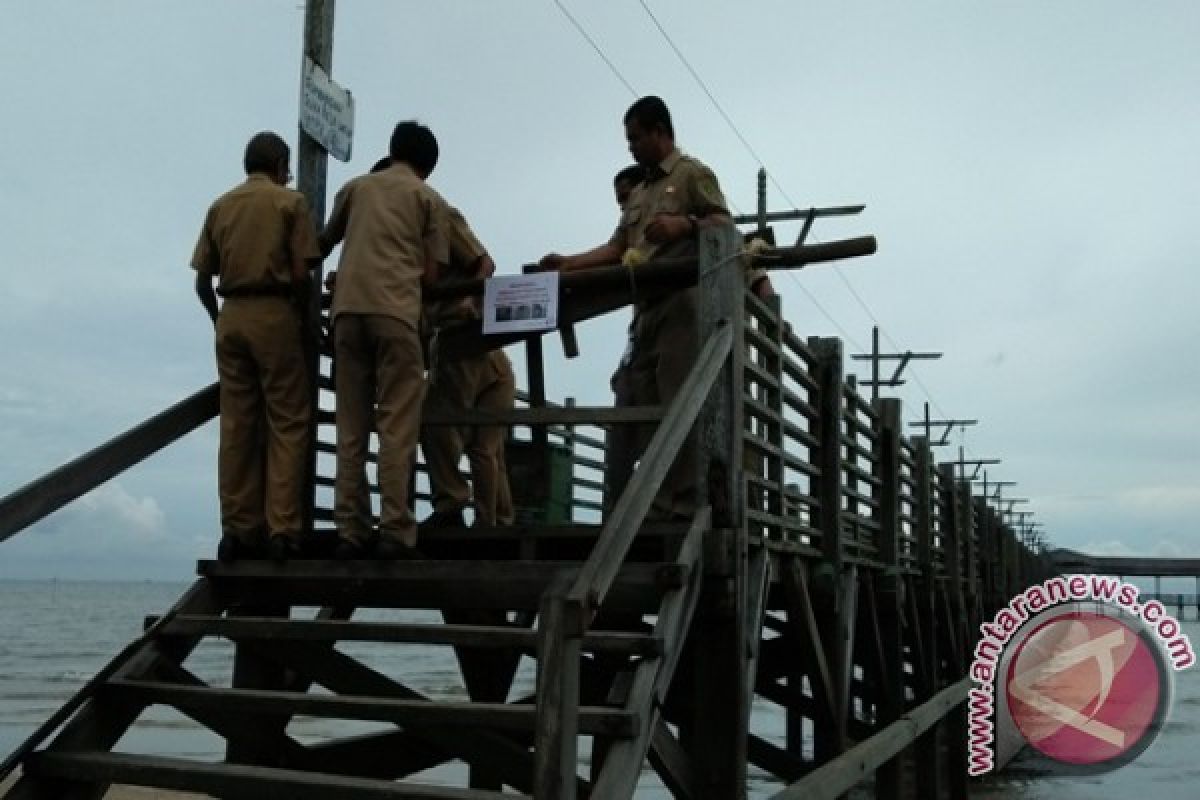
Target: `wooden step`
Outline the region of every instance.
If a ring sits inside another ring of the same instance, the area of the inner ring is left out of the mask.
[[[98,784],[119,784],[204,793],[219,797],[253,797],[259,800],[376,800],[531,800],[530,796],[482,790],[399,783],[387,781],[283,769],[232,764],[201,762],[166,757],[87,752],[43,752],[30,757],[24,768],[29,775]]]
[[[180,710],[195,709],[220,710],[227,713],[298,715],[326,718],[390,722],[405,726],[463,726],[529,732],[535,730],[537,708],[530,704],[413,701],[384,697],[348,695],[325,695],[271,690],[223,689],[158,682],[117,679],[105,684],[104,691],[141,703],[168,705]],[[580,706],[578,712],[579,733],[631,738],[639,728],[639,714],[625,710],[593,706]]]
[[[337,641],[359,641],[443,645],[458,647],[536,649],[538,633],[526,627],[452,624],[410,624],[259,617],[226,617],[211,615],[179,615],[170,620],[160,632],[164,635],[206,635],[237,639],[332,642]],[[612,631],[592,631],[582,638],[583,651],[658,657],[662,652],[662,638],[647,634]]]
[[[211,579],[226,600],[290,605],[446,609],[468,608],[537,610],[545,588],[562,574],[577,574],[580,561],[452,561],[430,560],[382,561],[346,561],[297,560],[279,564],[270,561],[250,560],[228,564],[217,561],[199,561],[198,573]],[[636,563],[623,566],[606,598],[605,609],[656,612],[664,592],[684,586],[687,569],[676,563]]]

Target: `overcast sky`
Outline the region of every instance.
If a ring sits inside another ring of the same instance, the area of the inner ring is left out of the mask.
[[[868,259],[775,277],[788,317],[801,335],[842,336],[848,352],[862,352],[879,322],[887,349],[943,352],[899,392],[911,421],[929,399],[935,415],[981,420],[938,455],[1003,458],[990,477],[1014,481],[1054,544],[1100,551],[1200,555],[1200,444],[1195,407],[1200,371],[1186,352],[1200,333],[1196,247],[1200,128],[1200,6],[1193,2],[851,2],[647,0],[648,6],[737,127],[727,124],[637,0],[562,0],[638,94],[660,94],[673,110],[679,145],[712,166],[736,211],[753,211],[759,158],[772,175],[771,208],[867,204],[860,217],[816,225],[817,241],[874,233],[880,252]],[[0,133],[0,284],[4,382],[0,387],[0,494],[6,493],[213,381],[212,329],[192,293],[188,260],[208,203],[241,179],[240,153],[252,132],[274,128],[295,144],[303,9],[298,0],[91,3],[1,0],[6,36],[0,55],[7,107]],[[354,159],[330,166],[330,191],[376,161],[398,119],[417,117],[436,130],[443,156],[431,183],[464,211],[504,272],[553,250],[570,252],[605,241],[615,222],[610,176],[628,161],[620,119],[634,96],[552,2],[344,0],[337,11],[333,75],[357,100]],[[81,501],[0,546],[0,577],[185,578],[217,542],[216,428],[212,423]],[[620,351],[625,315],[581,327],[582,358],[566,363],[551,345],[550,392],[608,403],[607,376]]]

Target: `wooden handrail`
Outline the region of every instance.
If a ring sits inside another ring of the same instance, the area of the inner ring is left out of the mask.
[[[0,543],[42,519],[216,417],[219,411],[218,384],[214,383],[83,455],[29,483],[0,500]]]
[[[686,380],[669,406],[662,423],[658,426],[632,479],[605,523],[588,559],[580,570],[568,594],[569,598],[585,611],[584,625],[592,613],[601,606],[610,587],[622,564],[662,482],[691,430],[732,348],[733,331],[727,324],[706,342]]]

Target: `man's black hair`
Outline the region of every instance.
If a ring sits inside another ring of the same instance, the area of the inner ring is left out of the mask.
[[[405,162],[423,177],[429,177],[438,161],[439,150],[437,140],[429,128],[413,120],[397,123],[390,141],[389,152],[393,162]]]
[[[621,169],[613,178],[614,187],[617,183],[626,182],[634,186],[643,182],[645,178],[645,169],[640,165],[634,164]]]
[[[625,115],[624,120],[626,124],[633,120],[637,121],[640,127],[648,131],[655,130],[660,130],[666,133],[672,140],[675,138],[670,113],[664,101],[659,96],[646,96],[640,98],[630,106]]]
[[[390,156],[385,156],[377,161],[370,170],[371,174],[377,173],[389,168],[393,163]]]
[[[290,149],[286,142],[278,135],[269,131],[264,131],[254,135],[249,141],[246,147],[243,162],[246,174],[260,173],[273,174],[277,172],[282,164],[285,169],[290,158]]]

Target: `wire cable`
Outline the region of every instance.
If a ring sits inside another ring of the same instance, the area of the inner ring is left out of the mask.
[[[562,13],[566,17],[579,33],[591,46],[621,83],[626,87],[632,96],[638,97],[638,93],[631,84],[618,69],[600,46],[588,33],[581,24],[569,11],[560,0],[553,0],[555,4]]]

